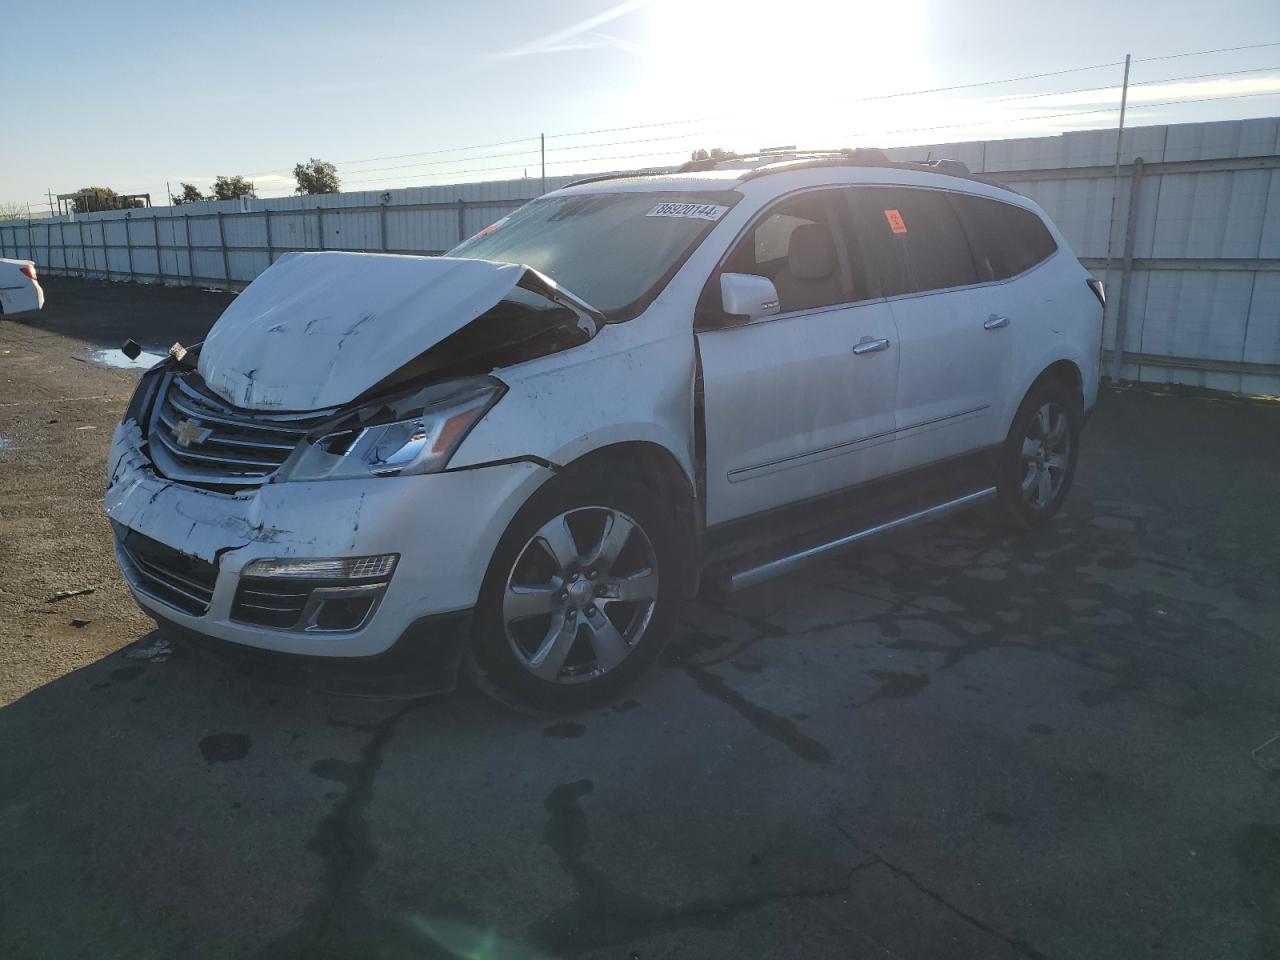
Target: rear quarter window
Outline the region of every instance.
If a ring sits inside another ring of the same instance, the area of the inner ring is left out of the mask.
[[[972,285],[983,280],[974,259],[966,232],[946,193],[926,188],[866,187],[854,189],[854,207],[857,232],[868,260],[878,269],[882,296],[891,296]]]
[[[1016,206],[987,198],[960,194],[953,197],[956,207],[973,241],[974,250],[980,267],[989,279],[1002,280],[1019,274],[1044,261],[1057,250],[1056,242],[1040,218],[1036,214]]]

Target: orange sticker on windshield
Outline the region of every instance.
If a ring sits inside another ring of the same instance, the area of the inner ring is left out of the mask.
[[[896,209],[884,210],[884,214],[887,220],[891,230],[895,234],[904,234],[908,231],[900,212]]]

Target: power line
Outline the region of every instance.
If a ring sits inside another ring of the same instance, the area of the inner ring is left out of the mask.
[[[1129,83],[1130,90],[1134,87],[1183,82],[1204,79],[1215,79],[1254,73],[1262,73],[1280,69],[1280,65],[1241,70],[1180,76]],[[1119,89],[1114,84],[1100,87],[1078,88],[1070,90],[1030,94],[1018,94],[994,98],[987,102],[1000,103],[1016,100],[1044,98]]]
[[[1276,47],[1280,46],[1280,41],[1233,47],[1188,52],[1143,58],[1134,58],[1133,63],[1150,62],[1198,56],[1202,56],[1222,53],[1235,52]]]
[[[862,97],[839,101],[837,103],[867,102],[892,99],[1011,83],[1107,68],[1121,65],[1123,60],[1107,63],[1008,78],[990,80]],[[743,115],[731,113],[693,119],[666,121],[628,126],[550,135],[548,139],[627,131],[687,123],[703,122],[707,120]]]
[[[851,135],[858,138],[872,136],[954,129],[976,128],[996,124],[1023,123],[1043,120],[1096,115],[1114,112],[1118,107],[1108,106],[1089,110],[1067,111],[1023,117],[995,118],[947,124],[858,132]],[[671,156],[679,151],[676,147],[668,150],[566,159],[551,161],[547,165],[586,164]],[[1197,98],[1188,98],[1131,105],[1133,110],[1263,96],[1280,96],[1280,91],[1263,91],[1254,93],[1219,95]],[[514,169],[519,169],[521,164],[510,166],[503,166],[441,172],[438,176],[458,176]],[[411,175],[364,181],[351,181],[354,183],[412,179]]]
[[[600,148],[720,136],[747,128],[736,127],[713,131],[690,131],[660,136],[552,147],[549,153]],[[359,170],[354,172],[358,174],[404,169],[501,159],[517,156],[536,156],[536,148],[521,151],[456,158]],[[1280,66],[1267,67],[1210,74],[1187,75],[1133,83],[1131,87],[1264,72],[1280,68]],[[1050,91],[996,98],[990,102],[1038,99],[1114,89],[1114,85],[1080,88],[1063,91]],[[892,97],[916,95],[920,92],[851,99],[837,102],[850,103],[886,99]],[[520,163],[506,166],[486,168],[490,170],[518,169]],[[951,90],[974,85],[959,85],[948,88],[936,88]],[[371,179],[351,182],[376,182]],[[386,180],[403,178],[380,178]],[[558,164],[569,161],[554,161]],[[1062,73],[1076,71],[1058,71]]]
[[[537,142],[537,136],[492,143],[451,148],[443,148],[406,154],[369,158],[362,160],[356,160],[338,161],[344,164],[352,164],[394,159],[402,159],[417,156],[434,155],[443,153],[477,149],[487,149],[518,144],[526,142]]]

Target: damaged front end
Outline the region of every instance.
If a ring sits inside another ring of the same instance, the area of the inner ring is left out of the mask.
[[[142,377],[113,440],[105,505],[115,527],[119,562],[143,609],[170,627],[238,645],[297,655],[344,659],[382,656],[410,636],[420,645],[424,623],[462,623],[473,605],[492,550],[518,507],[551,474],[546,464],[520,460],[446,470],[453,453],[507,389],[492,371],[588,342],[598,331],[599,315],[533,271],[500,267],[506,290],[467,322],[435,323],[433,343],[423,330],[384,329],[368,314],[355,332],[330,312],[284,319],[264,314],[256,326],[232,315],[238,335],[229,341],[221,319],[203,345],[173,353]],[[305,340],[310,331],[346,329],[347,344],[324,364]],[[295,326],[302,335],[296,363],[279,351],[281,326]],[[462,637],[433,645],[455,664]],[[403,296],[387,311],[405,323],[410,312]],[[400,344],[399,364],[392,367],[385,343],[392,335]],[[495,294],[493,284],[473,308]],[[249,396],[258,406],[231,402]],[[415,339],[422,349],[402,352]]]

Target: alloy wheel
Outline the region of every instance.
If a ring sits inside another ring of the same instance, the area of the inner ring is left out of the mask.
[[[1071,453],[1071,434],[1067,411],[1056,403],[1048,402],[1041,406],[1031,420],[1021,446],[1021,456],[1025,469],[1021,485],[1022,496],[1031,507],[1037,510],[1046,509],[1059,494],[1065,481]]]
[[[502,613],[508,642],[521,664],[538,678],[551,683],[576,683],[599,677],[616,668],[636,648],[650,623],[658,596],[658,571],[654,547],[636,520],[613,508],[590,506],[566,511],[549,520],[530,538],[518,554],[505,584]]]

